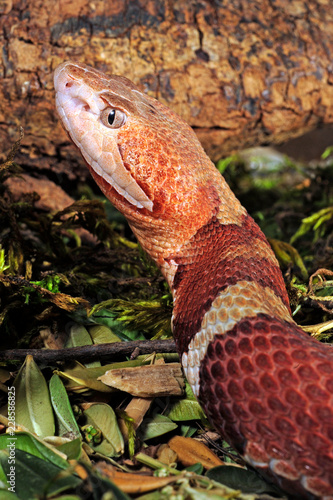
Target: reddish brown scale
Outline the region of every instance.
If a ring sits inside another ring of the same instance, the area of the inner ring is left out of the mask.
[[[326,347],[310,339],[304,344],[304,332],[298,327],[260,313],[256,318],[244,318],[224,335],[217,335],[209,345],[200,369],[200,390],[199,399],[208,417],[224,438],[249,459],[254,461],[263,474],[269,478],[275,473],[275,478],[283,488],[289,488],[305,498],[314,498],[296,482],[304,474],[312,485],[316,484],[324,496],[333,490],[333,416],[332,412],[333,394],[327,388],[333,381],[333,360],[329,357]],[[268,463],[272,458],[279,461],[272,472],[259,464]],[[278,478],[278,471],[286,478]],[[297,349],[301,340],[302,350]],[[232,350],[232,360],[228,355]],[[251,351],[251,359],[246,355]]]
[[[182,257],[174,256],[168,260],[173,260],[179,265],[173,282],[177,295],[173,316],[174,333],[180,353],[186,352],[189,343],[195,334],[200,330],[203,316],[210,308],[213,301],[217,296],[219,292],[241,280],[254,281],[264,287],[268,287],[274,291],[277,297],[280,297],[285,305],[289,306],[288,298],[279,267],[258,256],[256,250],[256,242],[269,246],[268,241],[250,216],[245,215],[241,227],[234,224],[222,225],[214,216],[207,225],[201,228],[182,250]],[[237,255],[237,247],[241,244],[248,244],[248,253],[246,257]]]

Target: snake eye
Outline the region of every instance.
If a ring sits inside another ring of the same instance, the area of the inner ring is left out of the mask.
[[[121,127],[126,121],[127,117],[125,113],[118,109],[109,108],[105,108],[101,114],[101,120],[103,124],[104,125],[109,128],[116,129]]]

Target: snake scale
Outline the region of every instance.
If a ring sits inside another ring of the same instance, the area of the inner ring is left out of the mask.
[[[143,248],[158,264],[173,293],[174,305],[172,321],[174,337],[186,376],[196,396],[216,430],[263,476],[297,498],[333,500],[333,356],[329,349],[307,335],[291,318],[288,298],[278,264],[264,235],[228,187],[223,178],[206,155],[194,132],[180,117],[158,101],[144,94],[130,81],[123,77],[106,75],[92,68],[76,62],[64,62],[55,71],[56,106],[63,125],[73,142],[79,149],[93,177],[102,191],[125,216]]]

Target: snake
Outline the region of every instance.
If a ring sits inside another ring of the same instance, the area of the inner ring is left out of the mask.
[[[277,260],[265,236],[235,196],[218,170],[206,154],[193,129],[168,107],[145,93],[124,76],[109,75],[78,62],[66,61],[56,68],[54,78],[57,111],[64,128],[84,159],[92,176],[103,193],[125,217],[142,247],[158,265],[171,290],[173,297],[172,330],[185,375],[196,397],[216,431],[262,476],[296,498],[333,500],[333,356],[328,347],[311,337],[292,319],[288,296]]]

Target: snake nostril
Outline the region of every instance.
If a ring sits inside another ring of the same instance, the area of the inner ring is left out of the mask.
[[[72,87],[73,83],[74,82],[68,82],[64,85],[69,88]]]

